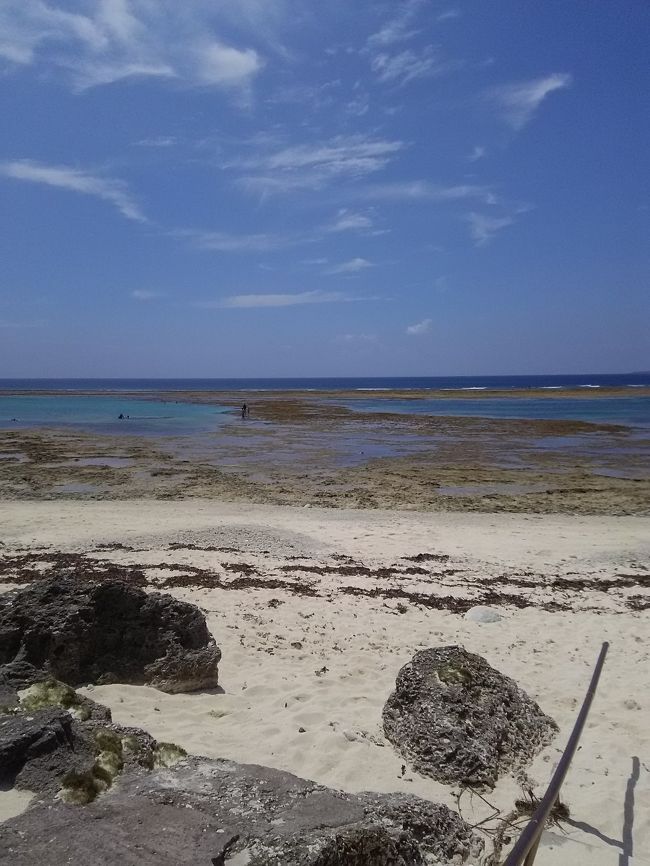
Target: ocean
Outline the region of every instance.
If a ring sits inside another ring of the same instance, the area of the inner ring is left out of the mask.
[[[254,405],[256,393],[298,389],[318,397],[318,392],[349,391],[365,392],[354,399],[330,398],[356,411],[497,418],[572,420],[615,424],[650,429],[650,398],[636,395],[635,389],[650,385],[650,373],[525,376],[333,378],[235,379],[3,379],[0,385],[0,428],[11,429],[44,427],[75,428],[108,434],[181,435],[213,431],[237,417],[232,409],[224,406],[148,400],[132,395],[168,391],[207,391],[238,392],[240,399]],[[391,396],[381,397],[381,391],[404,390],[442,390],[459,393],[441,398],[403,399]],[[585,397],[560,396],[566,389],[584,389]],[[619,390],[619,396],[597,395],[603,388]],[[507,395],[515,389],[531,390],[530,396]],[[82,391],[100,392],[102,396],[81,396]],[[538,388],[549,392],[542,397],[533,393]],[[490,393],[483,397],[476,393],[484,390]]]
[[[309,391],[342,390],[427,390],[491,390],[588,388],[619,388],[650,387],[650,372],[621,374],[577,374],[555,375],[430,377],[360,377],[338,378],[120,378],[0,379],[0,391],[51,390],[136,391],[193,390],[244,391],[302,390]]]

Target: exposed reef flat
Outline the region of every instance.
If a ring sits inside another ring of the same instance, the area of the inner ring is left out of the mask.
[[[418,510],[598,514],[647,514],[650,510],[650,473],[647,466],[650,438],[641,430],[616,425],[564,420],[533,420],[411,415],[384,412],[359,412],[317,396],[283,392],[253,394],[251,418],[243,422],[234,411],[243,398],[231,392],[177,392],[157,395],[161,399],[232,405],[233,415],[211,433],[180,437],[111,436],[72,430],[12,429],[0,431],[0,499],[78,498],[82,499],[201,498],[281,504],[305,504],[331,507],[410,508]],[[345,398],[363,397],[363,392],[349,392]]]

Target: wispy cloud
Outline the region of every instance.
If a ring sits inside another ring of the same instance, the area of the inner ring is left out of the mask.
[[[488,100],[498,105],[506,121],[513,129],[518,130],[524,127],[532,118],[538,108],[548,95],[556,91],[564,89],[570,86],[572,82],[572,76],[567,73],[554,73],[547,76],[523,82],[498,86],[488,90],[485,95]]]
[[[457,19],[461,17],[461,13],[459,9],[455,8],[449,8],[438,15],[436,21],[441,22]]]
[[[374,47],[387,46],[410,39],[419,33],[419,29],[414,27],[414,21],[420,9],[424,4],[424,0],[406,0],[399,5],[398,12],[377,31],[368,38],[368,45]]]
[[[44,327],[47,324],[45,320],[20,321],[0,319],[0,329],[18,330],[23,329],[28,329]]]
[[[380,53],[372,57],[371,68],[380,82],[402,86],[415,79],[444,75],[460,66],[459,62],[444,59],[439,51],[432,46],[428,46],[418,52],[411,49],[406,49],[396,54]]]
[[[329,269],[328,274],[351,274],[358,273],[373,266],[373,263],[362,257],[356,257]]]
[[[155,137],[147,138],[134,142],[135,146],[158,148],[167,148],[175,145],[179,142],[174,136],[157,136]]]
[[[365,345],[377,342],[378,338],[376,334],[360,333],[347,333],[339,335],[335,339],[335,341],[349,345]]]
[[[415,201],[419,200],[435,202],[474,200],[489,204],[497,203],[496,195],[490,187],[470,184],[446,185],[436,184],[423,180],[399,181],[380,184],[370,184],[364,187],[361,193],[365,199],[396,201]]]
[[[432,320],[429,318],[424,318],[421,322],[411,325],[406,328],[406,332],[408,335],[417,336],[425,335],[431,331]]]
[[[299,189],[319,189],[328,183],[342,179],[363,177],[383,169],[405,145],[402,141],[375,138],[359,134],[336,137],[323,142],[300,144],[272,150],[259,150],[250,156],[224,162],[223,168],[243,170],[244,174],[238,180],[238,184],[251,191],[264,193],[283,192]]]
[[[325,227],[326,232],[331,233],[335,233],[349,231],[358,231],[371,229],[373,226],[373,221],[367,214],[355,212],[345,209],[340,209],[334,221]]]
[[[317,290],[296,293],[266,294],[244,294],[234,295],[213,301],[199,302],[195,305],[203,308],[228,309],[245,309],[279,307],[286,307],[300,305],[344,302],[355,300],[341,292],[329,292]]]
[[[105,177],[72,167],[47,165],[29,160],[19,160],[0,163],[0,175],[16,180],[35,183],[96,197],[111,204],[126,218],[140,222],[147,222],[146,218],[131,195],[126,184],[121,180]]]
[[[106,0],[75,5],[79,11],[69,11],[63,4],[47,3],[42,0],[4,0],[0,6],[0,55],[13,64],[28,66],[32,64],[56,70],[65,76],[78,91],[123,80],[141,77],[172,79],[185,85],[227,88],[246,88],[264,64],[255,47],[230,45],[223,36],[235,23],[239,32],[248,28],[251,39],[256,37],[248,17],[254,0],[243,0],[236,4],[211,4],[201,0]],[[256,3],[259,18],[258,39],[267,12],[263,4]]]
[[[134,300],[143,301],[150,301],[158,299],[163,297],[162,293],[156,291],[146,290],[135,290],[131,292],[131,296]]]
[[[470,227],[470,234],[477,246],[485,246],[498,232],[514,223],[514,218],[510,216],[496,217],[474,212],[470,212],[466,217]]]
[[[487,151],[485,147],[477,145],[473,149],[467,158],[469,161],[473,162],[477,161],[481,159],[486,155]]]
[[[300,242],[300,238],[270,233],[232,234],[227,232],[186,229],[179,229],[169,233],[176,238],[185,239],[198,249],[237,253],[254,252],[266,252],[291,246]]]

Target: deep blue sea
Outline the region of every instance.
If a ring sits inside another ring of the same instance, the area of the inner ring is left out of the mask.
[[[0,428],[69,427],[104,433],[123,433],[147,435],[181,435],[213,431],[237,416],[232,410],[222,406],[156,401],[125,395],[119,392],[141,392],[142,396],[161,391],[239,391],[239,399],[252,405],[254,418],[255,393],[282,390],[324,391],[355,390],[366,393],[352,401],[336,400],[358,411],[387,411],[407,414],[454,415],[495,418],[564,419],[617,424],[650,429],[650,398],[636,395],[635,389],[650,385],[650,373],[531,376],[425,377],[250,379],[0,379]],[[393,389],[458,391],[458,397],[411,399],[381,398],[380,392]],[[548,396],[509,396],[508,391],[523,389],[548,389]],[[12,391],[66,391],[65,395],[11,395]],[[569,388],[584,388],[585,398],[553,395]],[[621,396],[596,398],[600,388],[619,388]],[[460,392],[490,391],[485,397],[460,398]],[[79,391],[103,392],[103,396],[80,396]]]
[[[650,386],[650,372],[622,374],[586,374],[510,376],[410,377],[292,378],[170,378],[34,379],[0,379],[0,390],[57,390],[130,391],[209,390],[230,391],[305,390],[310,391],[331,390],[456,389],[508,390],[525,388],[630,387]]]

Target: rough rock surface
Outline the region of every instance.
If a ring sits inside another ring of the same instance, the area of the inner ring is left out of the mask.
[[[395,689],[384,706],[383,721],[386,736],[409,763],[418,771],[443,783],[492,788],[500,774],[523,766],[552,739],[558,727],[516,683],[493,668],[481,657],[455,645],[419,651],[399,672]]]
[[[51,680],[36,686],[38,701],[28,691],[16,709],[0,714],[0,785],[26,789],[39,794],[56,794],[67,786],[77,799],[81,796],[79,787],[86,789],[82,799],[89,799],[106,789],[126,767],[154,767],[157,744],[145,731],[111,724],[111,710],[78,695],[67,685]],[[63,695],[63,705],[55,703],[55,698]],[[53,684],[57,687],[44,690],[40,686]]]
[[[40,802],[21,815],[0,826],[0,863],[28,866],[41,862],[56,866],[69,863],[72,850],[76,862],[105,866],[190,866],[240,866],[421,866],[428,864],[476,863],[483,845],[461,818],[448,808],[405,795],[343,794],[273,769],[191,757],[172,769],[125,774],[109,790],[87,806],[75,806],[60,802]]]
[[[0,664],[26,662],[69,684],[122,682],[151,685],[167,692],[190,691],[218,685],[218,664],[221,654],[210,634],[203,615],[195,606],[161,593],[146,594],[143,590],[118,580],[96,583],[81,577],[62,577],[38,582],[0,598]]]

